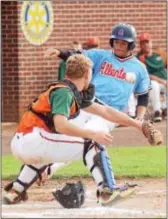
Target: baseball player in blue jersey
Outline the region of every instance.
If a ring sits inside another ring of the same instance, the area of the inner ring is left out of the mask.
[[[135,28],[131,25],[127,24],[118,24],[113,27],[110,39],[110,43],[112,50],[95,49],[87,50],[77,51],[77,53],[82,53],[89,57],[93,61],[92,78],[92,82],[95,86],[96,90],[96,96],[98,99],[94,100],[99,102],[101,101],[105,104],[113,107],[122,112],[127,105],[131,94],[134,93],[138,95],[137,118],[142,119],[145,113],[148,100],[148,91],[150,87],[150,82],[149,78],[148,73],[144,65],[133,56],[132,52],[135,47],[136,37],[136,32]],[[101,131],[105,130],[111,132],[115,127],[117,125],[95,115],[81,111],[81,115],[71,121],[73,123],[82,127],[89,128],[93,130]],[[51,48],[45,52],[45,57],[53,57],[51,56],[59,57],[66,61],[69,56],[74,52],[70,51],[63,51],[56,49]],[[55,168],[53,168],[60,164],[53,164],[48,172],[53,173]],[[96,181],[98,177],[97,173],[92,172]],[[113,180],[113,185],[115,188],[115,180]]]
[[[147,104],[148,97],[148,93],[150,81],[148,73],[145,67],[136,57],[132,55],[132,51],[135,47],[136,37],[136,32],[135,28],[131,25],[127,24],[118,24],[112,28],[112,33],[110,39],[110,44],[113,50],[94,49],[79,51],[83,53],[91,59],[94,64],[93,69],[92,82],[96,88],[96,97],[105,103],[121,111],[127,106],[130,95],[134,92],[138,97],[137,118],[141,120],[144,116]],[[57,56],[65,60],[73,53],[70,51],[63,51],[52,48],[46,51],[45,56]]]

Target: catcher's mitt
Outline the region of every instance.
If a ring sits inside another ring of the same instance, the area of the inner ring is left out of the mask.
[[[158,130],[156,128],[152,123],[148,121],[144,121],[142,125],[142,131],[145,137],[148,138],[148,142],[152,145],[159,145],[163,144],[163,137],[162,133]]]

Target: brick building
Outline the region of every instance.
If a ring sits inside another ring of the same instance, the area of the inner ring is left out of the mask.
[[[57,71],[59,60],[50,59],[52,60],[44,59],[43,54],[46,49],[50,47],[63,48],[68,48],[72,41],[76,40],[83,42],[91,36],[99,36],[101,43],[101,48],[110,48],[108,44],[110,34],[112,26],[119,22],[126,22],[135,26],[138,33],[146,31],[152,34],[153,42],[154,47],[159,47],[166,50],[166,14],[167,0],[161,0],[155,1],[150,0],[136,1],[129,0],[111,1],[103,0],[99,1],[85,0],[71,0],[67,1],[63,0],[54,0],[52,4],[54,16],[54,23],[53,30],[49,38],[44,44],[37,46],[30,44],[23,34],[20,24],[20,14],[22,3],[21,1],[1,1],[2,27],[2,122],[17,122],[31,100],[35,97],[44,89],[45,85],[56,79]]]

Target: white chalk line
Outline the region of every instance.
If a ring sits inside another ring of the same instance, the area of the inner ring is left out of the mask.
[[[43,218],[47,218],[48,217],[44,217],[40,216],[40,213],[26,213],[28,212],[24,213],[15,213],[11,212],[13,213],[2,213],[2,217],[5,218],[39,218],[39,217]]]
[[[26,212],[22,213],[14,212],[2,213],[2,216],[5,217],[20,217],[27,218],[36,217],[41,218],[54,217],[66,217],[71,218],[76,216],[79,217],[87,215],[87,217],[90,216],[99,216],[108,215],[112,213],[116,213],[118,215],[126,215],[126,214],[134,216],[134,215],[141,216],[151,216],[149,217],[157,216],[166,217],[166,213],[161,212],[157,212],[140,210],[132,210],[124,209],[100,207],[94,207],[92,208],[71,209],[63,209],[65,210],[59,209],[55,209],[52,211],[47,211],[36,213],[30,213]]]

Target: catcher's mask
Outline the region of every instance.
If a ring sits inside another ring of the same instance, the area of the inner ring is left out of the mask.
[[[80,208],[83,203],[84,203],[85,199],[85,189],[82,183],[80,181],[76,183],[66,183],[66,185],[61,189],[63,190],[56,190],[53,194],[57,201],[65,208]]]

